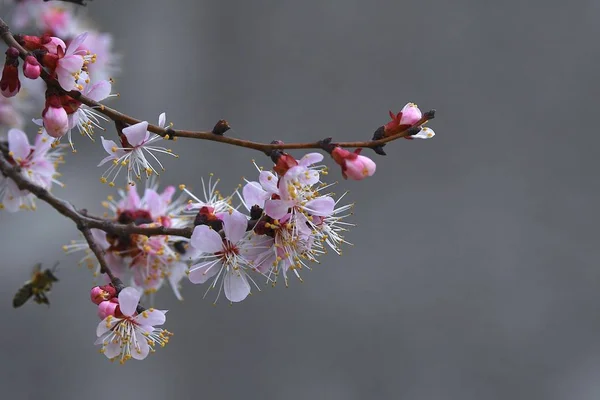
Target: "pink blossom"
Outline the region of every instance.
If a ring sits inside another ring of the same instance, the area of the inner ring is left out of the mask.
[[[114,186],[114,181],[123,167],[127,168],[127,180],[130,185],[136,185],[131,177],[135,176],[139,180],[144,173],[148,178],[153,174],[159,175],[159,173],[149,160],[155,161],[159,166],[161,170],[164,170],[163,166],[154,153],[167,154],[171,156],[178,157],[169,149],[162,147],[150,145],[155,141],[164,139],[161,136],[148,132],[148,122],[144,121],[127,127],[122,130],[120,147],[114,141],[105,139],[101,137],[103,146],[105,150],[109,155],[102,160],[98,165],[99,167],[112,160],[112,165],[103,175],[101,179],[103,183],[109,182],[109,185]],[[164,113],[159,116],[159,126],[164,127],[166,122]]]
[[[224,212],[221,216],[223,223],[224,239],[217,232],[206,225],[199,225],[195,227],[190,241],[191,245],[202,254],[194,265],[190,269],[189,278],[192,283],[199,284],[204,283],[215,276],[209,288],[216,288],[219,281],[219,295],[222,289],[227,299],[232,302],[239,302],[245,299],[251,292],[249,280],[254,283],[248,274],[248,270],[259,270],[267,258],[263,253],[270,254],[272,242],[268,237],[264,243],[265,238],[259,238],[252,233],[247,234],[247,218],[241,213],[234,209],[229,212]]]
[[[85,61],[84,57],[78,49],[87,36],[87,32],[84,32],[72,40],[66,48],[60,45],[57,46],[57,51],[58,59],[55,71],[60,85],[64,90],[70,91],[76,88],[76,83],[78,79]]]
[[[144,360],[157,344],[163,346],[168,343],[171,333],[155,326],[164,324],[166,320],[165,311],[150,309],[138,313],[137,309],[142,293],[133,287],[126,287],[118,294],[118,307],[114,315],[109,314],[97,326],[96,334],[98,338],[94,344],[102,346],[101,352],[109,359],[119,359],[122,364],[132,358],[139,360]]]
[[[335,162],[339,164],[342,168],[342,174],[345,179],[349,178],[355,180],[361,180],[374,174],[376,170],[376,164],[368,157],[360,155],[361,149],[356,149],[353,153],[339,147],[335,147],[331,154]]]
[[[53,178],[56,173],[56,164],[59,160],[61,156],[60,152],[55,150],[51,150],[51,141],[47,134],[37,135],[34,146],[31,146],[25,133],[17,129],[11,129],[8,133],[9,161],[21,167],[23,177],[40,186],[49,190],[53,183],[60,183]],[[21,208],[35,209],[35,205],[33,199],[33,195],[26,191],[21,191],[12,179],[0,176],[0,197],[2,200],[0,207],[12,212],[18,211]]]
[[[389,111],[389,114],[393,121],[388,122],[384,127],[385,132],[387,136],[400,132],[401,130],[409,127],[413,125],[419,121],[422,117],[422,113],[415,103],[407,103],[397,115]]]

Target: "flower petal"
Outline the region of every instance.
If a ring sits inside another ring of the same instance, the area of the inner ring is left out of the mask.
[[[309,153],[305,155],[300,159],[298,163],[299,165],[307,167],[314,164],[318,163],[322,161],[324,157],[321,153],[315,153],[317,152],[313,153]]]
[[[164,214],[165,205],[162,200],[159,194],[153,189],[148,188],[145,190],[144,199],[146,204],[149,212],[154,218],[160,216]]]
[[[308,211],[311,215],[318,216],[328,216],[332,214],[335,206],[335,202],[334,199],[328,196],[323,196],[309,201],[304,205],[304,209]]]
[[[249,211],[254,205],[258,205],[259,207],[264,208],[264,203],[270,196],[262,187],[260,183],[256,182],[248,182],[243,188],[242,193],[244,204]]]
[[[135,186],[130,186],[128,185],[126,189],[127,193],[123,200],[120,202],[119,207],[123,209],[132,211],[136,210],[140,208],[142,203],[140,199],[139,195]]]
[[[164,128],[166,124],[166,113],[162,112],[159,117],[158,124],[161,128]]]
[[[194,265],[190,268],[189,277],[190,282],[196,284],[200,284],[204,283],[209,279],[215,275],[221,268],[219,259],[217,259],[212,261],[201,263]]]
[[[69,44],[66,50],[65,54],[66,56],[74,54],[77,49],[82,45],[86,38],[87,38],[88,34],[87,32],[83,32],[72,40]]]
[[[111,83],[108,81],[100,81],[92,86],[87,92],[87,97],[89,97],[96,101],[100,101],[105,99],[110,95],[112,87]]]
[[[142,360],[146,358],[149,353],[150,347],[147,341],[148,340],[145,335],[140,332],[136,331],[135,333],[136,337],[137,347],[135,345],[131,351],[131,357],[137,360]]]
[[[243,300],[247,297],[250,292],[250,286],[247,280],[245,273],[240,270],[234,270],[232,269],[226,273],[224,279],[224,292],[226,297],[232,302],[239,302]]]
[[[205,225],[199,225],[194,228],[192,236],[190,240],[191,245],[197,249],[203,252],[208,253],[215,253],[223,249],[223,242],[221,236],[215,231],[209,227]]]
[[[269,171],[261,171],[259,177],[259,181],[263,188],[269,193],[273,194],[279,192],[277,185],[278,179],[276,175]]]
[[[244,236],[246,232],[248,223],[245,215],[238,211],[232,208],[231,212],[225,212],[222,218],[223,222],[223,229],[225,233],[225,237],[231,242],[235,244],[241,240]]]
[[[128,142],[133,146],[138,146],[142,144],[145,140],[148,132],[147,133],[148,121],[143,121],[141,122],[127,127],[122,130],[123,134],[127,137]]]
[[[290,207],[293,207],[295,201],[287,200],[281,200],[275,199],[277,200],[267,200],[265,203],[265,208],[264,210],[267,215],[274,219],[281,219],[287,214]]]
[[[121,352],[121,343],[119,342],[111,342],[106,345],[104,350],[104,354],[107,358],[111,359],[118,356]]]
[[[150,326],[161,325],[165,323],[166,319],[165,313],[159,310],[154,309],[150,310],[147,310],[138,315],[133,319],[138,324],[142,326]]]
[[[140,291],[132,287],[126,287],[119,293],[118,297],[119,303],[119,307],[121,311],[124,315],[129,317],[133,315],[135,312],[142,294]]]
[[[416,134],[409,137],[411,138],[428,139],[434,137],[435,133],[432,129],[427,127],[424,127]]]
[[[186,264],[181,262],[177,262],[179,263],[174,263],[169,270],[168,275],[168,280],[177,299],[181,301],[183,298],[180,291],[180,283],[183,278],[187,275],[188,268]]]
[[[116,143],[112,140],[108,140],[104,139],[101,135],[101,139],[104,150],[111,156],[116,155],[118,151],[118,147]]]
[[[100,337],[111,330],[120,320],[119,318],[115,318],[114,316],[111,316],[109,321],[108,319],[109,317],[106,318],[98,324],[96,331],[97,338],[98,337]]]
[[[31,148],[26,134],[22,131],[18,129],[10,129],[8,133],[8,141],[9,151],[13,153],[13,158],[17,160],[19,159],[24,160],[30,154]]]

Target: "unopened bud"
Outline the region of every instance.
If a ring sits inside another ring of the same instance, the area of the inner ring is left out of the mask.
[[[41,66],[37,60],[34,56],[26,56],[23,66],[23,72],[26,77],[30,79],[36,79],[40,77],[41,73]]]

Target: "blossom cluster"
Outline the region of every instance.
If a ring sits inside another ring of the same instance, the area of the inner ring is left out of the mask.
[[[87,266],[100,281],[91,289],[91,300],[96,305],[99,318],[96,343],[107,358],[123,363],[130,359],[142,360],[158,346],[165,346],[172,334],[160,328],[166,321],[165,311],[143,307],[140,302],[154,304],[154,293],[164,287],[170,287],[176,298],[182,300],[183,282],[204,286],[204,298],[212,291],[215,304],[223,295],[231,304],[243,301],[255,290],[281,282],[286,286],[319,263],[327,252],[342,255],[346,232],[354,225],[347,220],[355,204],[345,202],[346,193],[336,197],[325,178],[329,172],[322,153],[312,152],[297,158],[282,150],[282,146],[264,146],[273,164],[268,168],[256,166],[256,176],[225,196],[217,189],[218,179],[201,180],[201,190],[195,191],[182,184],[177,187],[170,185],[160,188],[156,177],[164,168],[159,156],[179,157],[171,150],[157,143],[175,132],[167,122],[165,113],[161,113],[156,126],[127,117],[117,118],[100,103],[112,96],[113,81],[109,77],[117,71],[118,56],[113,52],[111,35],[95,31],[79,14],[73,13],[73,4],[46,2],[42,0],[16,0],[12,28],[33,30],[36,34],[11,36],[0,81],[0,154],[2,161],[0,176],[0,208],[12,212],[35,208],[35,190],[24,182],[46,191],[40,198],[47,200],[54,185],[61,185],[57,168],[64,160],[63,149],[68,145],[59,143],[65,137],[74,153],[73,130],[95,142],[95,129],[105,131],[99,140],[106,155],[99,160],[98,167],[108,166],[99,180],[111,187],[120,186],[117,179],[125,174],[125,186],[102,202],[105,212],[101,217],[83,216],[97,224],[86,226],[73,217],[84,237],[62,247],[66,253],[84,252],[79,264]],[[371,142],[357,146],[370,147],[379,155],[386,143],[397,138],[428,139],[436,134],[424,125],[434,114],[423,113],[414,103],[408,103],[397,113],[389,112],[391,120],[377,129]],[[374,175],[378,166],[373,160],[361,153],[362,148],[350,151],[357,143],[337,143],[328,138],[304,147],[319,148],[339,167],[343,178],[359,181]],[[33,141],[26,134],[25,115],[34,115],[32,122],[37,125]],[[223,135],[229,127],[224,120],[210,134]],[[116,133],[111,139],[102,122],[113,121]],[[145,177],[145,185],[135,185]],[[70,215],[80,212],[72,207]]]

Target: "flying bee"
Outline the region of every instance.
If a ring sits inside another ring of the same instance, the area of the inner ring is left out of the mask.
[[[54,271],[58,263],[51,269],[41,270],[41,263],[37,263],[34,267],[31,279],[28,281],[18,290],[13,299],[13,307],[16,308],[21,306],[27,302],[32,297],[37,304],[45,304],[49,305],[49,301],[46,295],[46,293],[50,291],[53,283],[58,281],[54,274]]]

